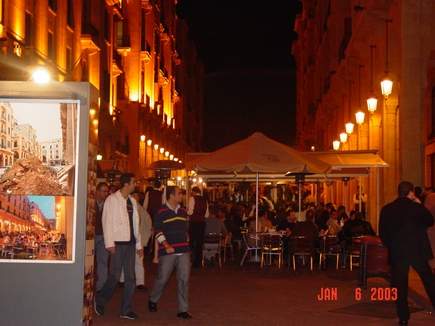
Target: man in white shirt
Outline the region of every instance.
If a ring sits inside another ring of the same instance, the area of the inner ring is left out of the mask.
[[[95,313],[100,316],[104,314],[104,307],[113,295],[117,286],[122,270],[124,270],[125,278],[125,284],[120,316],[122,318],[134,320],[138,318],[137,314],[132,311],[132,300],[135,289],[135,256],[137,252],[141,258],[143,255],[143,250],[139,228],[139,219],[136,200],[129,195],[135,190],[135,182],[134,175],[130,173],[122,174],[120,178],[121,189],[111,195],[106,199],[103,210],[102,224],[105,244],[106,248],[111,254],[111,263],[109,276],[102,289],[97,292],[95,302]]]

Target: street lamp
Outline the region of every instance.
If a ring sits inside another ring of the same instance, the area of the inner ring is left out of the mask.
[[[393,82],[387,75],[381,82],[381,89],[382,95],[386,98],[391,95],[392,92]]]
[[[150,139],[147,140],[147,145],[150,146],[152,145],[152,140]]]
[[[170,153],[167,151],[166,150],[165,155],[166,158],[169,157]]]
[[[154,145],[154,150],[158,151],[157,150],[159,149],[159,145],[157,144]]]
[[[389,77],[389,47],[389,41],[388,24],[392,22],[389,18],[385,20],[385,24],[386,30],[385,28],[386,34],[386,43],[385,68],[385,72],[386,76],[384,78],[381,82],[381,91],[386,100],[391,93],[392,93],[393,82]]]
[[[32,79],[35,83],[40,84],[47,84],[49,81],[50,83],[51,77],[49,72],[46,68],[42,67],[37,67],[32,73]]]
[[[140,141],[143,142],[145,142],[146,137],[144,136],[146,135],[141,135],[140,137]]]
[[[348,134],[345,132],[341,132],[339,136],[341,144],[342,143],[346,143],[348,139]]]
[[[170,160],[173,160],[174,159],[174,155],[172,154],[169,155]]]
[[[338,140],[334,140],[332,144],[333,146],[333,150],[338,151],[340,148],[340,141]]]
[[[175,162],[178,162],[179,160],[176,156],[174,159]]]
[[[347,134],[349,134],[349,135],[353,133],[354,129],[354,124],[351,122],[349,122],[345,124],[345,129]]]
[[[371,96],[371,97],[367,99],[367,106],[368,110],[370,113],[374,113],[376,111],[377,107],[377,99],[373,96]]]
[[[370,113],[374,113],[376,111],[377,107],[377,98],[373,95],[374,93],[373,81],[374,77],[373,58],[374,60],[374,49],[377,47],[374,45],[370,45],[370,89],[371,95],[367,100],[367,106],[368,110]]]
[[[101,161],[103,158],[104,157],[100,154],[99,153],[96,157],[97,162],[98,161]]]
[[[162,146],[160,149],[160,153],[163,154],[165,150]]]
[[[359,111],[355,113],[356,122],[358,125],[362,125],[364,123],[365,117],[365,113],[363,111]]]

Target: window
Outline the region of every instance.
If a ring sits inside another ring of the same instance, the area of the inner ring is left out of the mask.
[[[57,11],[57,0],[48,0],[48,4],[50,9],[54,11]]]
[[[146,14],[144,9],[142,9],[141,16],[141,51],[145,51],[148,50],[146,44]]]
[[[33,28],[34,30],[33,21],[33,16],[28,12],[26,12],[25,15],[25,45],[28,46],[32,46],[33,44]]]
[[[67,23],[69,27],[74,28],[74,13],[73,0],[67,0]]]
[[[53,61],[55,61],[55,46],[54,33],[51,31],[49,31],[48,34],[48,57]]]

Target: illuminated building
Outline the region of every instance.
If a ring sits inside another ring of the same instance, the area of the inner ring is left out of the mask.
[[[111,169],[115,166],[120,170],[128,170],[143,176],[143,169],[153,161],[162,158],[152,147],[141,146],[140,137],[142,135],[165,148],[182,160],[186,151],[199,150],[202,128],[203,91],[202,86],[203,70],[192,41],[187,36],[187,25],[175,15],[176,1],[118,0],[25,0],[0,0],[0,80],[29,80],[32,69],[39,64],[50,70],[53,79],[60,81],[88,81],[99,90],[99,103],[94,103],[92,124],[99,143],[99,151],[104,159],[98,163],[101,170]]]
[[[435,33],[435,2],[431,0],[414,1],[410,0],[392,1],[325,1],[303,0],[301,12],[295,22],[295,30],[298,35],[292,49],[297,65],[297,142],[300,149],[307,150],[313,145],[319,150],[330,150],[332,142],[340,133],[348,122],[355,122],[355,113],[362,109],[366,114],[366,121],[357,127],[357,132],[350,133],[345,150],[376,150],[390,166],[380,172],[380,206],[396,197],[396,188],[399,180],[408,180],[419,186],[435,186],[435,85]],[[371,178],[365,181],[364,188],[369,194],[369,204],[374,202],[376,179],[374,172]],[[393,83],[392,93],[386,98],[382,95],[380,82],[387,74]],[[366,99],[377,98],[377,109],[372,113],[367,109]],[[378,213],[373,210],[368,213],[373,226],[377,226]],[[354,182],[351,186],[352,193],[356,191]]]
[[[60,139],[56,139],[54,140],[53,140],[41,142],[42,158],[42,162],[45,163],[49,165],[60,165],[63,159],[63,150],[62,140]]]
[[[12,132],[13,138],[12,147],[14,154],[14,160],[26,158],[33,157],[41,158],[41,148],[39,143],[38,143],[35,129],[29,124],[23,124],[21,125],[15,124]]]

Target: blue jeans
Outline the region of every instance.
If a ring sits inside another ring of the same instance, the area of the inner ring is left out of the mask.
[[[94,245],[96,260],[96,270],[97,278],[96,287],[96,291],[100,291],[107,279],[109,266],[108,267],[109,256],[109,252],[105,249],[104,239],[103,235],[95,235],[95,245]]]

